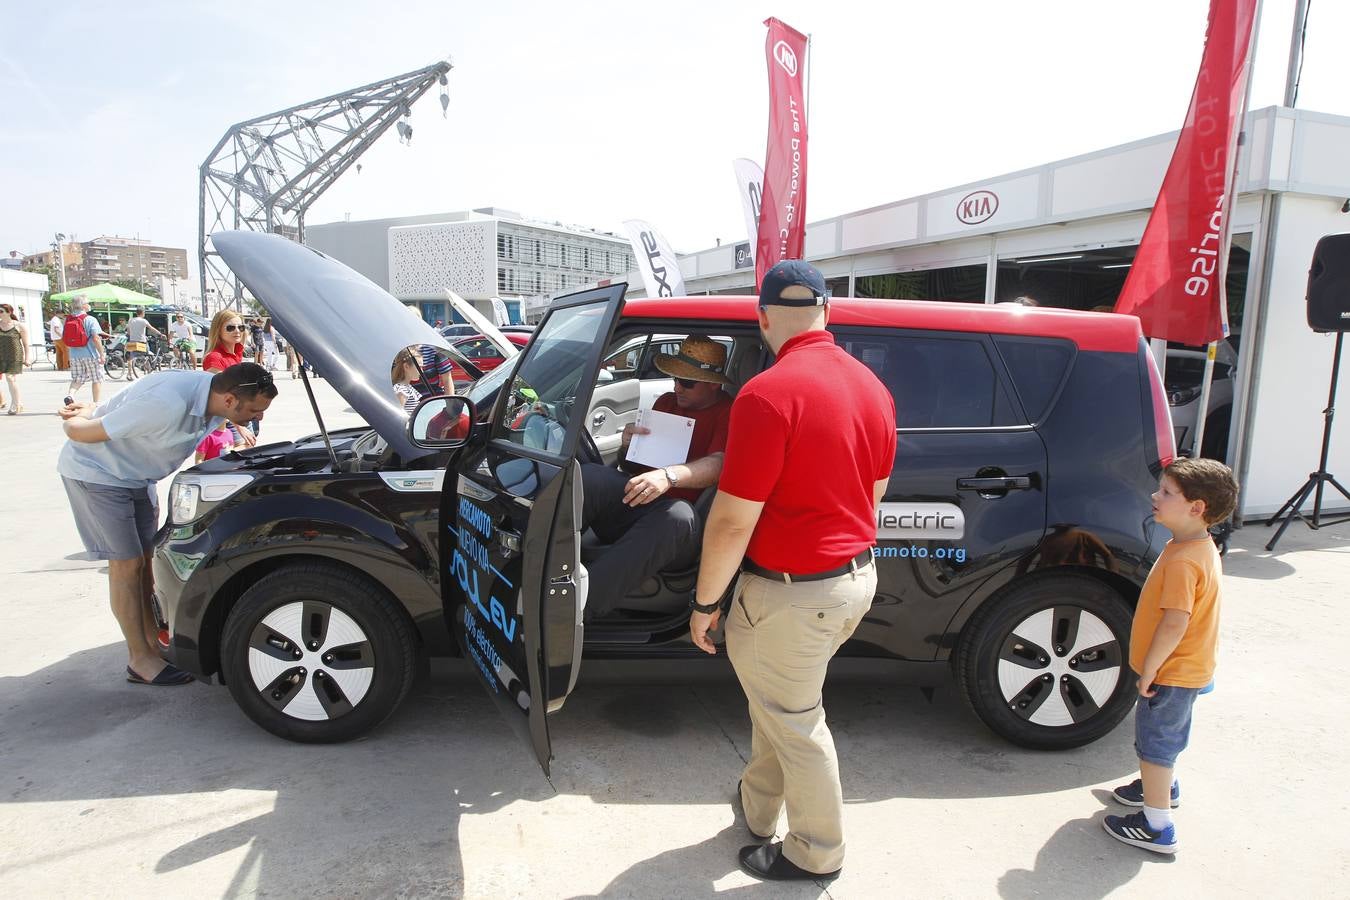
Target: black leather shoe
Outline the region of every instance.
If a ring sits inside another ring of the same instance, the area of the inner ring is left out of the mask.
[[[741,869],[754,877],[765,880],[786,881],[795,880],[818,881],[828,881],[836,879],[841,873],[842,869],[826,873],[816,873],[800,868],[782,855],[782,842],[775,843],[743,847],[738,854]]]
[[[741,807],[742,815],[744,815],[744,806],[742,796],[742,781],[738,780],[736,791],[735,803]],[[754,838],[760,841],[768,841],[772,839],[773,834],[765,835],[761,835],[753,831],[747,823],[747,832]]]

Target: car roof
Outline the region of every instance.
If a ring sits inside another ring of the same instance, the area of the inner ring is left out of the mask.
[[[940,301],[846,298],[831,298],[829,320],[831,325],[854,325],[1063,338],[1074,342],[1081,350],[1136,353],[1142,333],[1138,318],[1133,316],[1042,307]],[[758,297],[719,295],[714,296],[634,299],[624,303],[623,318],[709,320],[731,322],[757,322]]]

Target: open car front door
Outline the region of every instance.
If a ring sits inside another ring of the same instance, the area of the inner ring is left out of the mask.
[[[579,556],[582,483],[577,454],[602,356],[617,322],[626,285],[618,284],[556,300],[518,360],[504,364],[512,368],[478,433],[451,462],[442,494],[440,548],[443,565],[442,592],[445,615],[468,663],[516,731],[531,745],[546,776],[550,769],[551,750],[546,715],[560,708],[575,683],[579,671],[587,584]]]

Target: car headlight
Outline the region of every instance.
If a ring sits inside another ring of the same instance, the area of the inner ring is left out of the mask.
[[[1169,405],[1174,407],[1179,406],[1183,406],[1193,401],[1199,397],[1202,390],[1200,386],[1195,386],[1178,389],[1170,392],[1168,396]]]
[[[172,524],[183,525],[195,520],[216,504],[220,503],[252,483],[256,476],[251,474],[239,473],[215,474],[189,473],[177,477],[171,486],[170,495],[170,520]]]
[[[191,521],[196,518],[196,512],[200,495],[200,486],[196,484],[186,483],[175,481],[171,487],[170,496],[170,512],[171,522],[175,524],[183,524]]]

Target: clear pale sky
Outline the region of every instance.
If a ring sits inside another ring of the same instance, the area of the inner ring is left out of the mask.
[[[199,165],[230,124],[450,57],[451,108],[443,120],[434,91],[414,106],[410,148],[391,131],[309,211],[308,223],[446,211],[494,205],[535,217],[619,232],[624,218],[647,218],[683,253],[746,238],[730,161],[740,155],[763,162],[767,99],[763,20],[771,14],[812,35],[808,222],[1177,129],[1182,122],[1201,54],[1208,0],[1138,0],[1132,2],[946,0],[940,3],[705,2],[637,3],[277,2],[36,3],[0,0],[4,37],[0,53],[0,253],[40,251],[58,230],[84,239],[115,233],[187,248],[195,276]],[[1298,107],[1350,116],[1350,2],[1313,0]],[[1251,108],[1281,102],[1294,0],[1264,0]]]

